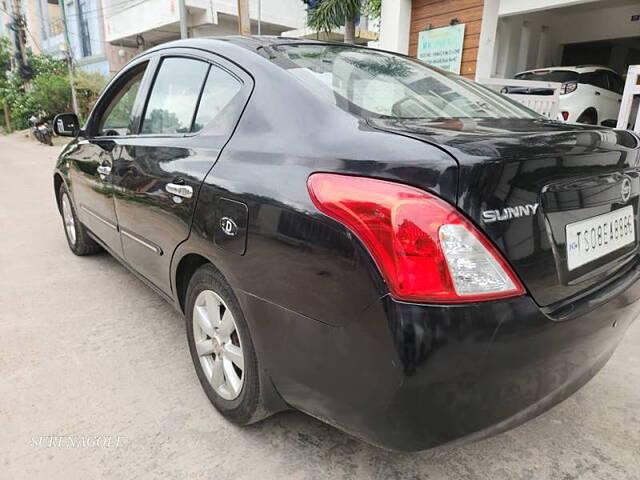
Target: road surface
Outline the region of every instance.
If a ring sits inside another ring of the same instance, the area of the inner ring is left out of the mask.
[[[46,147],[17,134],[0,137],[0,233],[0,479],[154,478],[279,479],[581,479],[640,479],[640,321],[633,325],[610,363],[579,392],[544,415],[510,432],[476,443],[413,454],[399,454],[375,448],[299,412],[284,413],[244,430],[227,423],[212,407],[201,390],[191,364],[181,316],[107,254],[79,259],[68,251],[52,192],[52,170],[59,147]]]

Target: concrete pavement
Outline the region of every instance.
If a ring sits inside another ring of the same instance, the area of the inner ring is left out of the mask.
[[[46,147],[18,135],[0,137],[0,315],[0,479],[128,478],[307,479],[574,479],[640,479],[640,321],[633,325],[610,363],[579,392],[544,415],[510,432],[473,444],[413,454],[387,452],[354,439],[299,412],[280,414],[250,428],[238,428],[225,421],[209,404],[192,369],[181,316],[107,254],[80,258],[69,253],[53,198],[51,173],[59,147]]]

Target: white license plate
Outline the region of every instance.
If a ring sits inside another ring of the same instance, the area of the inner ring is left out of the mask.
[[[627,206],[612,212],[594,217],[578,222],[566,225],[566,242],[568,270],[572,270],[602,257],[635,242],[635,224],[633,206]]]

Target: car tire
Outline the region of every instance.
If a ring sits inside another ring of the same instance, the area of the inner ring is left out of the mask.
[[[61,185],[58,197],[59,199],[59,209],[61,216],[66,239],[70,249],[76,256],[85,256],[94,254],[99,252],[103,249],[99,244],[90,237],[86,228],[80,221],[77,216],[74,206],[66,186]]]
[[[258,362],[253,343],[244,315],[231,288],[222,276],[212,265],[207,264],[196,270],[189,283],[186,295],[186,324],[187,338],[192,359],[199,380],[209,400],[221,414],[236,424],[245,425],[258,421],[266,416],[261,400],[261,393]],[[243,359],[238,361],[238,355]]]
[[[597,123],[597,119],[594,113],[589,111],[585,111],[587,112],[584,112],[578,117],[577,122],[578,123],[590,125],[596,125]]]

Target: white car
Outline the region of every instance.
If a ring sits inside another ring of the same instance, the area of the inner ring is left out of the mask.
[[[562,66],[525,71],[517,74],[514,78],[521,80],[556,82],[562,83],[559,105],[560,115],[565,122],[578,123],[615,127],[621,102],[624,85],[622,77],[612,69],[602,66]],[[543,89],[525,89],[530,94],[544,94]],[[514,87],[509,87],[509,93],[524,93],[522,88]]]

